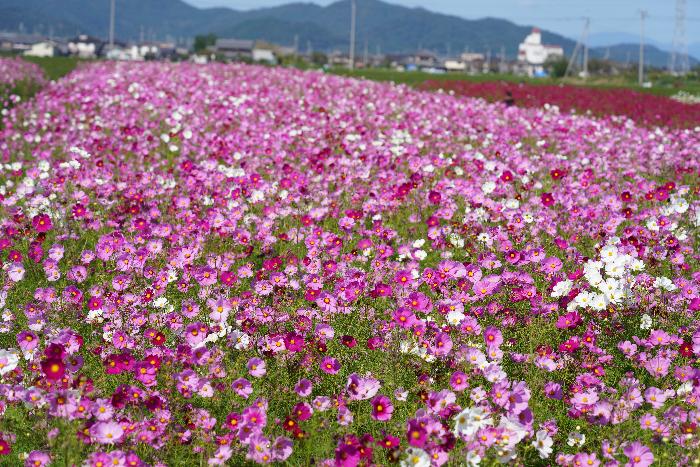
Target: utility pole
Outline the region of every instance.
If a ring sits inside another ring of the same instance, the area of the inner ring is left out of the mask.
[[[351,70],[354,69],[355,55],[355,46],[356,24],[356,0],[351,0],[351,22],[350,39],[349,62],[349,67]]]
[[[643,85],[644,71],[644,21],[648,14],[646,10],[640,10],[640,45],[639,54],[638,77],[638,83],[641,87]]]
[[[114,49],[114,41],[115,19],[115,4],[116,0],[111,0],[110,11],[109,35],[109,49],[112,50]]]
[[[364,50],[363,63],[365,68],[368,68],[369,54],[368,40],[366,36],[365,38],[364,45]]]
[[[585,19],[584,40],[583,46],[584,48],[584,58],[583,75],[584,79],[588,79],[588,54],[589,50],[587,44],[587,38],[589,30],[590,22],[590,18],[586,17]]]

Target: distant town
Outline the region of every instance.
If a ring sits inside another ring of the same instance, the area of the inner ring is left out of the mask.
[[[503,49],[499,51],[465,51],[447,56],[427,49],[418,49],[411,53],[391,54],[371,53],[366,47],[352,58],[347,51],[334,50],[328,51],[301,50],[293,45],[280,45],[265,41],[217,37],[213,35],[198,36],[190,43],[165,41],[143,41],[126,43],[118,40],[111,41],[88,35],[80,34],[70,38],[59,38],[13,32],[0,32],[0,52],[36,57],[74,56],[83,59],[103,59],[130,61],[164,60],[169,61],[192,61],[198,63],[215,61],[275,64],[302,61],[310,65],[326,67],[371,68],[390,68],[401,71],[422,71],[435,74],[450,73],[482,74],[492,72],[513,74],[532,77],[543,77],[552,74],[561,75],[572,67],[559,44],[543,44],[540,30],[534,27],[518,46],[517,58],[507,58]],[[609,74],[615,74],[627,65],[597,59],[598,65],[596,70]],[[588,73],[588,64],[581,64],[578,68],[578,74]]]

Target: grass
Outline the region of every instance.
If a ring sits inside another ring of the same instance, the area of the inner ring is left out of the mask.
[[[61,56],[57,57],[36,57],[22,56],[23,59],[29,62],[39,65],[45,73],[46,77],[52,80],[56,80],[66,75],[76,68],[79,63],[86,61],[75,57],[65,57]],[[17,55],[5,52],[0,52],[0,57],[10,57]]]
[[[70,73],[82,60],[75,57],[24,57],[24,59],[40,66],[48,78],[52,80],[56,80]]]

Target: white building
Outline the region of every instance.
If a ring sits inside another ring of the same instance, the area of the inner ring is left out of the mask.
[[[53,57],[59,54],[58,48],[54,42],[50,41],[43,41],[34,44],[27,50],[22,53],[26,56],[39,57]]]
[[[271,64],[276,64],[277,60],[272,50],[257,48],[252,49],[252,60],[255,62],[265,62]]]
[[[101,54],[104,46],[104,42],[97,38],[82,34],[68,42],[68,50],[70,54],[83,58],[95,58]]]
[[[537,28],[533,28],[532,31],[519,46],[518,53],[518,60],[526,65],[527,74],[530,76],[540,75],[544,73],[543,65],[551,58],[564,56],[564,52],[562,47],[558,45],[548,45],[542,44],[541,31]]]
[[[444,60],[444,68],[448,71],[462,72],[466,71],[466,64],[464,61],[452,59]]]

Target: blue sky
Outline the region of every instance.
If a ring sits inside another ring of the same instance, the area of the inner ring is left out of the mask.
[[[645,27],[649,38],[662,44],[672,44],[675,21],[675,0],[492,0],[488,1],[476,0],[386,0],[392,3],[399,4],[411,7],[420,6],[432,11],[445,13],[473,19],[489,16],[507,19],[519,24],[533,24],[575,39],[580,35],[583,23],[580,17],[587,16],[591,18],[591,29],[592,41],[608,41],[612,38],[624,40],[639,36],[639,9],[646,9],[649,14]],[[196,6],[225,6],[237,9],[250,9],[289,3],[295,0],[184,0]],[[689,44],[700,43],[700,0],[686,0],[686,15],[689,19],[686,23],[686,36]],[[333,2],[328,0],[311,0],[315,3],[325,5]],[[610,33],[623,33],[612,37]]]

